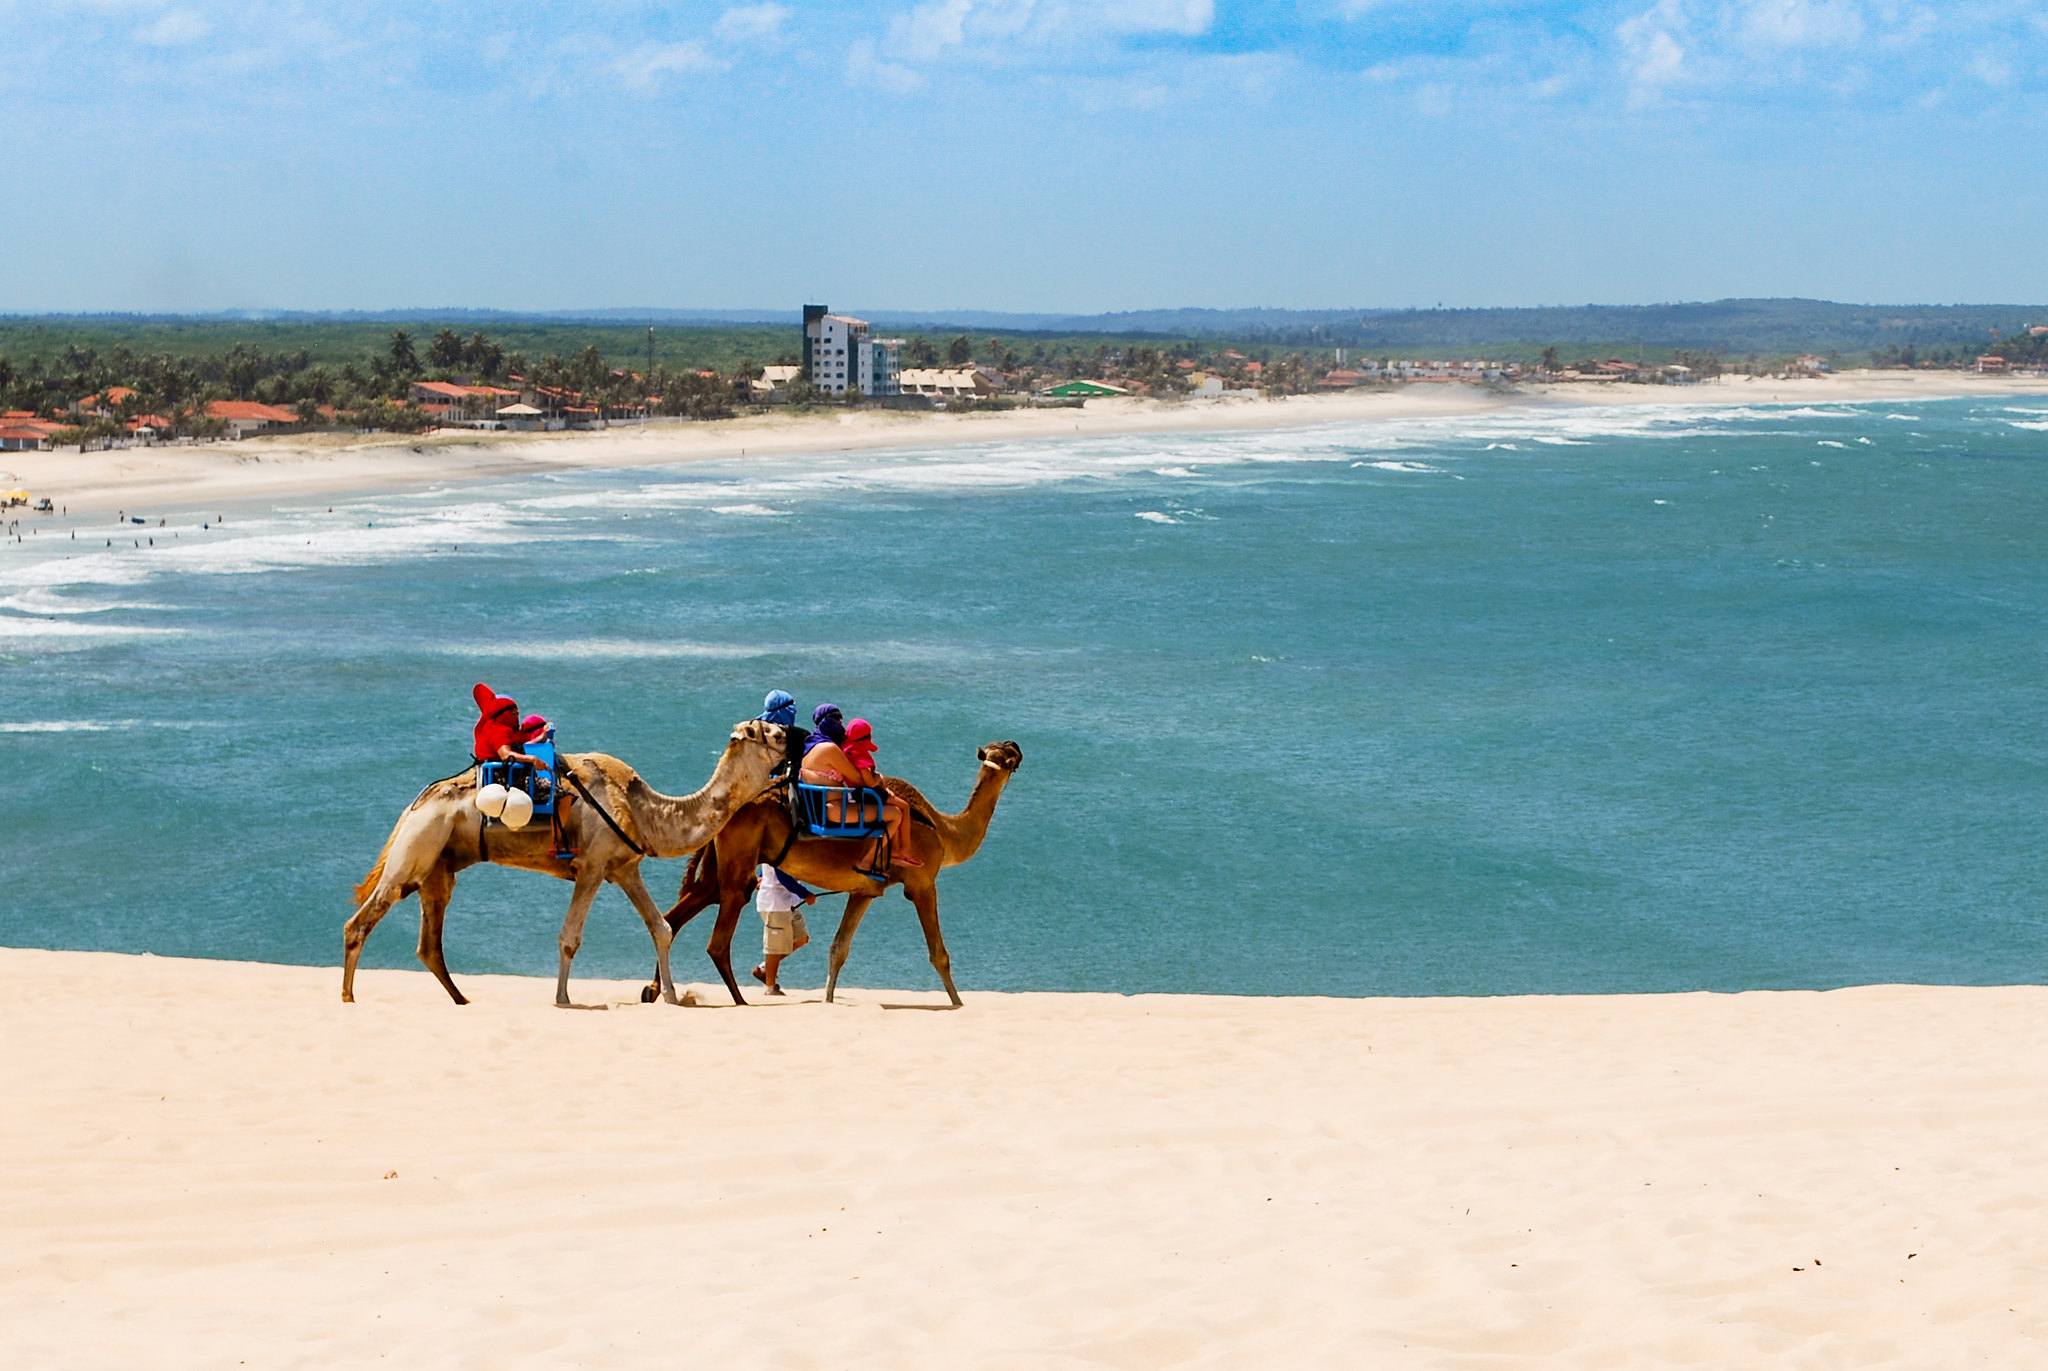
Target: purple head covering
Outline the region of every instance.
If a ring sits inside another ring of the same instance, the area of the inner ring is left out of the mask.
[[[844,744],[847,732],[837,704],[822,703],[813,710],[813,719],[817,729],[805,739],[805,753],[824,743]]]

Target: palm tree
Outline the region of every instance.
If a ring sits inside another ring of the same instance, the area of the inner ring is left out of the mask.
[[[464,349],[462,340],[451,328],[443,327],[434,336],[429,344],[428,355],[432,366],[443,371],[452,371],[460,366],[463,360]]]
[[[401,379],[408,379],[418,375],[421,369],[413,343],[408,334],[402,329],[394,329],[388,347],[388,360],[391,373]]]

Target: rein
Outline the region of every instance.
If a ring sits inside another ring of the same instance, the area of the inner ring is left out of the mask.
[[[595,798],[570,766],[564,763],[562,772],[578,792],[611,829],[636,855],[644,857],[647,852],[626,833],[618,823]]]

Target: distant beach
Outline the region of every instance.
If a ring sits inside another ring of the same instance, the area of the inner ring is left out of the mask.
[[[707,422],[661,421],[591,433],[521,435],[446,431],[425,435],[314,435],[110,451],[0,452],[0,480],[78,512],[173,510],[359,494],[561,471],[653,466],[700,460],[1159,433],[1198,433],[1505,411],[1524,406],[1817,404],[2048,393],[2048,380],[1945,372],[1853,371],[1808,379],[1728,378],[1685,387],[1602,383],[1525,385],[1499,390],[1464,384],[1429,384],[1277,399],[1183,400],[1105,399],[1078,408],[1045,408],[962,414],[842,410]]]

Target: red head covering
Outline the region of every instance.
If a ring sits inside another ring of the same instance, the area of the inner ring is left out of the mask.
[[[496,761],[500,746],[519,747],[524,740],[520,726],[517,703],[508,697],[499,696],[486,684],[478,683],[471,692],[482,716],[475,727],[473,737],[473,756],[480,760]]]
[[[549,722],[545,717],[537,714],[531,714],[521,720],[520,727],[525,741],[532,742],[541,741],[549,727]]]

